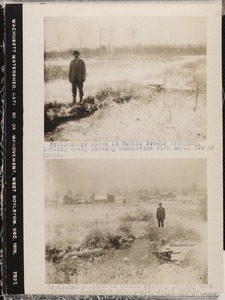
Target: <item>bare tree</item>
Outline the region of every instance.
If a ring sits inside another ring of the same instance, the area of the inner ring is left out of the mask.
[[[192,91],[195,95],[195,102],[193,107],[193,111],[196,111],[198,107],[199,94],[201,91],[205,91],[206,87],[206,76],[204,74],[200,74],[195,71],[195,72],[193,71],[191,78],[188,83],[188,85],[191,89]]]
[[[102,28],[100,28],[99,31],[99,55],[101,58],[101,53],[102,39]]]
[[[80,27],[79,34],[79,47],[81,50],[82,46],[82,32]]]
[[[58,42],[59,52],[61,52],[61,46],[62,38],[63,36],[61,31],[58,31],[57,34],[57,38]]]
[[[134,28],[133,27],[131,32],[132,36],[132,53],[134,56],[135,48],[135,34],[136,32]]]

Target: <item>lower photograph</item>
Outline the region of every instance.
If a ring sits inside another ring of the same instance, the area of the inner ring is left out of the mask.
[[[76,159],[52,160],[45,160],[45,260],[46,284],[208,284],[207,236],[207,163],[205,159]]]

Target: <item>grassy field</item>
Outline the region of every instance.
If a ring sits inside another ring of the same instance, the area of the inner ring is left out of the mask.
[[[122,284],[127,283],[172,284],[180,284],[191,283],[196,284],[207,283],[207,261],[206,202],[200,202],[195,199],[192,203],[180,201],[172,201],[164,200],[163,205],[166,209],[165,228],[158,228],[155,216],[155,211],[158,205],[158,200],[148,203],[144,202],[121,204],[109,204],[66,206],[61,205],[55,206],[46,206],[46,279],[48,283],[113,283]],[[164,247],[172,247],[181,251],[182,258],[173,262],[160,261],[153,252]]]
[[[51,108],[44,111],[51,117],[69,116],[69,118],[55,128],[45,132],[45,140],[118,140],[123,139],[142,140],[205,140],[207,135],[206,128],[206,56],[174,56],[168,57],[156,56],[149,59],[87,61],[87,77],[84,87],[85,99],[91,99],[95,107],[94,114],[84,119],[83,118],[72,120],[70,111],[75,109],[69,107],[72,101],[71,86],[68,80],[68,61],[45,61],[45,104],[51,104]],[[53,108],[60,104],[60,111]],[[157,85],[163,87],[158,90]]]

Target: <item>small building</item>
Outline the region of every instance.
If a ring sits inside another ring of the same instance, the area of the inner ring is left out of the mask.
[[[73,197],[67,194],[67,196],[66,194],[63,198],[63,204],[66,205],[71,205],[78,204],[78,200],[73,198]]]
[[[90,197],[86,198],[80,198],[78,199],[78,203],[79,205],[90,204]]]
[[[93,203],[111,203],[115,202],[115,196],[110,194],[98,195],[92,194],[90,197],[90,201]]]

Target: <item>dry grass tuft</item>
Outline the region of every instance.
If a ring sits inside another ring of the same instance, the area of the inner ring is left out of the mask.
[[[126,213],[122,216],[120,218],[121,221],[126,222],[143,221],[149,221],[153,219],[153,214],[150,212],[146,212],[141,210],[139,211],[138,211],[134,214],[130,214]]]

